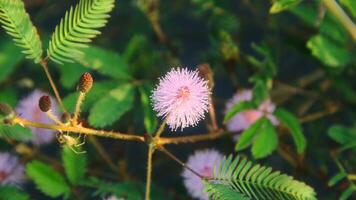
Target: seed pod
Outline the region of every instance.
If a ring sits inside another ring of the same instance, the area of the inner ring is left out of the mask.
[[[83,74],[80,78],[78,86],[79,91],[83,93],[88,93],[92,87],[93,83],[93,79],[90,73],[87,72]]]
[[[42,96],[39,100],[39,107],[42,112],[48,112],[51,108],[51,98],[48,96]]]
[[[8,104],[2,103],[0,103],[0,117],[4,117],[6,118],[13,114],[14,113],[12,108]]]

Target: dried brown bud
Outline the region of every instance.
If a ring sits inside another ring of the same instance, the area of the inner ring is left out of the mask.
[[[214,86],[213,74],[209,64],[205,63],[198,65],[199,75],[207,81],[208,81],[208,86],[211,90]]]
[[[8,104],[2,103],[0,103],[0,117],[5,117],[5,118],[13,114],[14,113],[12,108]]]
[[[66,123],[70,121],[71,117],[71,115],[67,112],[65,112],[63,113],[61,119],[62,117],[62,121]]]
[[[42,112],[48,112],[51,108],[51,98],[48,96],[42,96],[39,100],[39,107]]]
[[[83,93],[88,93],[92,87],[93,83],[93,79],[90,73],[87,72],[83,74],[80,78],[78,86],[79,91],[81,91]]]

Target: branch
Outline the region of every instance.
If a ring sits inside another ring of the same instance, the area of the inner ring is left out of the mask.
[[[162,137],[157,141],[157,145],[173,144],[188,143],[203,141],[212,140],[219,138],[225,135],[229,134],[229,133],[221,129],[220,129],[215,132],[210,132],[212,133],[194,135],[190,136],[173,137],[167,138],[169,137]]]

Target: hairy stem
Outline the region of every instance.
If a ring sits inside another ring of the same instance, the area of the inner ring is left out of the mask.
[[[356,26],[353,22],[340,6],[338,4],[335,0],[322,0],[322,1],[326,7],[339,21],[350,34],[351,35],[353,40],[356,41]]]
[[[25,127],[34,127],[48,129],[56,130],[62,132],[69,132],[82,134],[99,136],[104,137],[118,139],[123,140],[134,141],[143,142],[145,141],[144,137],[135,135],[131,135],[123,133],[116,132],[112,132],[101,130],[92,129],[78,126],[57,125],[39,123],[31,121],[18,117],[17,117],[12,120],[12,124],[17,124],[21,125]]]
[[[152,159],[155,148],[154,145],[149,145],[148,153],[147,166],[146,183],[145,200],[150,200],[151,183],[152,171]]]
[[[219,129],[217,124],[216,115],[214,104],[212,99],[209,101],[211,101],[209,107],[209,113],[212,125],[213,130],[214,132],[218,130]]]
[[[53,114],[51,110],[50,109],[47,113],[46,111],[46,115],[53,121],[58,125],[64,125],[58,118],[58,117]]]
[[[67,111],[64,105],[60,96],[57,88],[50,73],[48,68],[48,64],[47,59],[42,59],[42,62],[41,60],[40,64],[45,72],[47,77],[49,81],[56,98],[61,108],[64,112],[68,112]]]
[[[175,137],[167,138],[160,138],[157,142],[158,145],[172,144],[189,143],[203,141],[209,140],[213,140],[221,137],[228,134],[228,132],[226,132],[220,129],[214,132],[203,134],[188,136]]]
[[[159,138],[160,136],[163,132],[165,128],[166,124],[166,119],[164,119],[164,120],[157,131],[155,135],[155,138]]]
[[[77,125],[78,118],[80,114],[80,108],[85,97],[85,93],[81,92],[79,92],[79,95],[76,103],[74,115],[72,120],[72,124],[75,125]]]

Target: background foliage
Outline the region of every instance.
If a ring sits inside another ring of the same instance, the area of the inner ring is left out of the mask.
[[[25,2],[25,7],[18,4],[10,10],[4,9],[10,0],[0,2],[0,14],[3,27],[0,33],[0,101],[15,106],[19,100],[35,88],[51,91],[48,81],[38,65],[43,49],[49,48],[48,55],[55,62],[49,61],[50,70],[59,86],[67,108],[73,112],[77,96],[75,89],[78,78],[84,72],[91,72],[95,78],[95,83],[83,105],[83,117],[89,119],[86,123],[92,127],[138,133],[153,133],[159,123],[150,105],[150,92],[160,76],[173,66],[187,66],[193,69],[198,64],[209,63],[214,71],[215,87],[213,93],[220,125],[237,113],[260,104],[266,97],[271,97],[278,107],[274,114],[281,122],[281,126],[275,127],[266,118],[262,118],[241,134],[237,143],[230,136],[218,140],[170,147],[171,151],[183,160],[196,149],[215,147],[227,155],[235,151],[258,162],[289,174],[313,187],[319,199],[355,199],[356,104],[355,75],[356,57],[355,41],[318,0],[309,1],[293,0],[260,1],[256,0],[244,1],[191,0],[175,1],[135,1],[121,0],[92,8],[97,11],[96,24],[86,24],[87,29],[83,30],[75,24],[65,24],[66,19],[70,18],[70,12],[65,14],[77,1],[34,0]],[[139,144],[89,138],[85,147],[87,154],[77,155],[56,143],[37,149],[24,143],[31,135],[30,131],[19,126],[11,127],[0,125],[0,147],[2,151],[17,151],[26,165],[26,173],[32,181],[25,186],[23,190],[6,186],[0,188],[0,196],[8,199],[87,198],[98,198],[114,194],[132,199],[142,199],[144,191],[146,148]],[[165,156],[156,156],[154,164],[153,199],[188,199],[180,177],[181,167]],[[224,115],[225,102],[240,88],[253,88],[253,100],[235,105]],[[208,184],[206,190],[220,198],[233,199],[239,197],[220,194],[229,194],[228,189],[220,183]],[[355,23],[356,20],[356,3],[352,0],[340,0],[339,2]],[[206,131],[205,124],[201,123],[198,127],[186,130],[185,135]],[[77,37],[69,39],[61,35],[61,27]],[[89,43],[94,36],[98,37],[85,50],[76,49]],[[112,9],[111,3],[116,5],[108,22],[105,14]],[[25,8],[30,15],[20,15],[20,19],[15,19]],[[66,46],[61,46],[55,38],[61,38]],[[96,30],[106,24],[100,36]],[[82,15],[79,20],[84,20],[89,16]],[[41,36],[42,44],[36,33]]]

